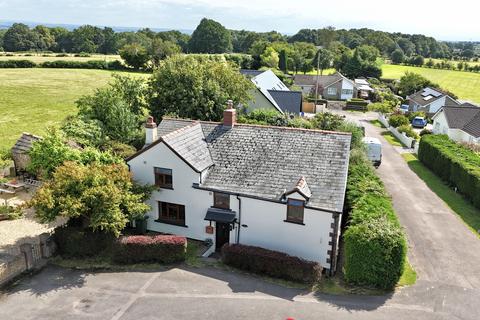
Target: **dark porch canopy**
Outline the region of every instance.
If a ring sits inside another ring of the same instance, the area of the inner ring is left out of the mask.
[[[236,219],[236,214],[234,211],[216,208],[212,208],[214,207],[208,209],[204,220],[210,221],[214,221],[224,223],[229,223],[229,224],[233,223]]]

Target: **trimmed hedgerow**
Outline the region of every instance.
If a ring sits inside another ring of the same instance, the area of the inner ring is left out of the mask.
[[[108,248],[114,243],[115,237],[113,234],[104,232],[95,232],[78,227],[64,226],[55,228],[54,233],[54,239],[57,245],[58,252],[61,256],[68,257],[89,257],[94,256]]]
[[[56,60],[54,61],[47,61],[40,64],[40,67],[47,68],[61,68],[84,69],[94,69],[115,70],[123,70],[127,69],[121,62],[117,60],[108,62],[101,60],[77,61]]]
[[[423,135],[420,141],[418,155],[419,159],[422,163],[445,181],[453,185],[473,203],[475,207],[480,208],[480,156],[476,153],[468,148],[449,139],[447,135]]]
[[[0,68],[33,68],[37,66],[38,65],[34,62],[29,60],[3,60],[5,61],[0,61]]]
[[[344,267],[345,277],[347,281],[354,284],[372,286],[387,289],[392,288],[398,281],[401,276],[404,267],[407,248],[405,236],[393,208],[390,198],[386,192],[383,184],[376,174],[374,169],[363,152],[352,152],[349,170],[349,174],[347,186],[347,207],[350,213],[348,226],[344,235],[345,253],[345,262]]]
[[[280,252],[257,247],[238,244],[225,244],[222,248],[222,259],[225,264],[244,270],[277,278],[308,283],[312,283],[321,279],[322,267],[316,262],[309,261]]]
[[[114,247],[113,254],[113,260],[118,263],[122,263],[126,264],[133,263],[146,262],[171,263],[180,262],[185,260],[187,242],[185,237],[169,235],[158,235],[156,236],[126,236],[119,239]]]

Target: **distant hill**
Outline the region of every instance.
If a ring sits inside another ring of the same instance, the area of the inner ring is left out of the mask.
[[[81,26],[82,25],[70,24],[48,23],[25,21],[12,21],[0,20],[0,29],[8,29],[12,24],[17,23],[22,23],[28,25],[31,29],[38,25],[43,25],[50,28],[57,27],[62,27],[70,31],[71,31]],[[113,26],[95,25],[100,28],[107,27],[111,27],[114,31],[118,32],[122,32],[137,31],[143,28],[141,27],[131,27]],[[160,32],[174,30],[170,28],[148,28],[155,32]],[[193,32],[193,30],[181,29],[177,30],[183,33],[191,35]]]

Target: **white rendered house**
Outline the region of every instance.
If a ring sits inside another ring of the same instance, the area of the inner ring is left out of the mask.
[[[148,202],[151,206],[147,228],[154,231],[181,235],[194,239],[202,240],[211,239],[218,251],[224,243],[238,243],[262,247],[283,252],[306,259],[316,261],[331,271],[335,269],[339,236],[346,186],[351,136],[346,133],[240,124],[235,123],[236,111],[232,108],[225,110],[223,123],[164,118],[157,128],[151,117],[146,126],[146,146],[127,160],[134,179],[141,183],[158,185],[158,190],[154,191]]]
[[[480,144],[480,108],[472,105],[462,105],[455,107],[442,107],[433,117],[433,134],[444,134],[448,135],[450,139],[459,142],[473,143]]]

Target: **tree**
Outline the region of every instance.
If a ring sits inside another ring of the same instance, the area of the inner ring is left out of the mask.
[[[317,52],[315,56],[312,61],[312,65],[316,68],[318,64],[319,67],[320,73],[321,76],[323,74],[323,70],[332,67],[333,60],[333,56],[331,52],[328,49],[320,48]]]
[[[3,39],[3,46],[5,51],[25,51],[33,49],[36,49],[36,44],[34,40],[33,34],[27,25],[19,23],[15,23],[5,32]]]
[[[285,73],[287,73],[288,69],[288,57],[287,52],[284,48],[281,52],[280,50],[279,61],[279,69],[283,71]]]
[[[230,31],[229,31],[219,23],[213,20],[203,18],[193,33],[189,43],[190,52],[195,53],[223,53],[232,51],[232,41]]]
[[[104,38],[103,42],[99,47],[98,49],[99,53],[106,54],[113,54],[117,53],[118,49],[118,35],[113,29],[109,27],[105,27],[102,31],[103,37]]]
[[[268,46],[260,56],[260,58],[262,65],[271,68],[277,69],[279,64],[279,56],[277,52],[272,47]]]
[[[406,72],[404,76],[401,77],[397,87],[398,93],[403,96],[407,96],[412,94],[424,88],[429,86],[434,87],[438,87],[438,86],[419,74],[414,73],[410,72]]]
[[[44,178],[49,178],[58,167],[67,161],[72,161],[84,164],[87,164],[97,162],[104,164],[122,163],[122,159],[115,157],[109,153],[103,153],[91,148],[77,149],[70,147],[64,134],[55,128],[49,128],[45,137],[41,140],[34,142],[29,154],[31,160],[27,170],[34,175],[38,175]]]
[[[120,51],[120,57],[124,60],[126,64],[132,67],[137,70],[145,68],[147,64],[150,59],[150,57],[145,47],[135,43],[133,44],[125,45]]]
[[[149,54],[151,58],[154,65],[158,66],[161,60],[163,60],[168,57],[181,52],[181,48],[173,42],[168,40],[163,40],[160,38],[154,38],[151,42],[149,49]]]
[[[43,223],[53,222],[57,217],[82,219],[84,226],[94,230],[99,230],[112,233],[118,237],[128,221],[141,217],[151,208],[142,201],[147,197],[145,193],[138,192],[131,180],[131,176],[125,164],[111,165],[104,165],[98,164],[82,165],[72,162],[67,162],[56,170],[51,180],[44,183],[37,191],[28,205],[36,209],[36,215]]]
[[[150,84],[150,90],[149,104],[153,115],[157,120],[166,114],[174,114],[183,118],[218,121],[222,119],[226,101],[230,99],[236,104],[240,103],[245,104],[250,100],[249,91],[254,88],[253,83],[242,75],[227,62],[219,62],[207,60],[201,62],[191,56],[183,56],[177,55],[168,58],[162,62],[158,69],[154,71]]]
[[[82,52],[93,53],[97,52],[99,47],[105,42],[104,35],[101,29],[97,27],[89,25],[84,25],[74,30],[71,35],[72,47],[72,52]]]
[[[98,121],[101,127],[103,136],[113,140],[128,144],[136,144],[139,148],[138,141],[142,135],[142,125],[148,113],[145,102],[146,88],[144,80],[120,76],[116,75],[108,87],[97,89],[94,94],[81,97],[76,103],[79,110],[79,116],[86,121]]]
[[[405,57],[404,53],[402,49],[396,49],[396,50],[392,52],[391,57],[392,62],[396,64],[399,64],[403,62],[405,58]]]
[[[422,66],[424,63],[424,57],[420,55],[416,55],[411,58],[409,62],[413,65],[416,66]]]

